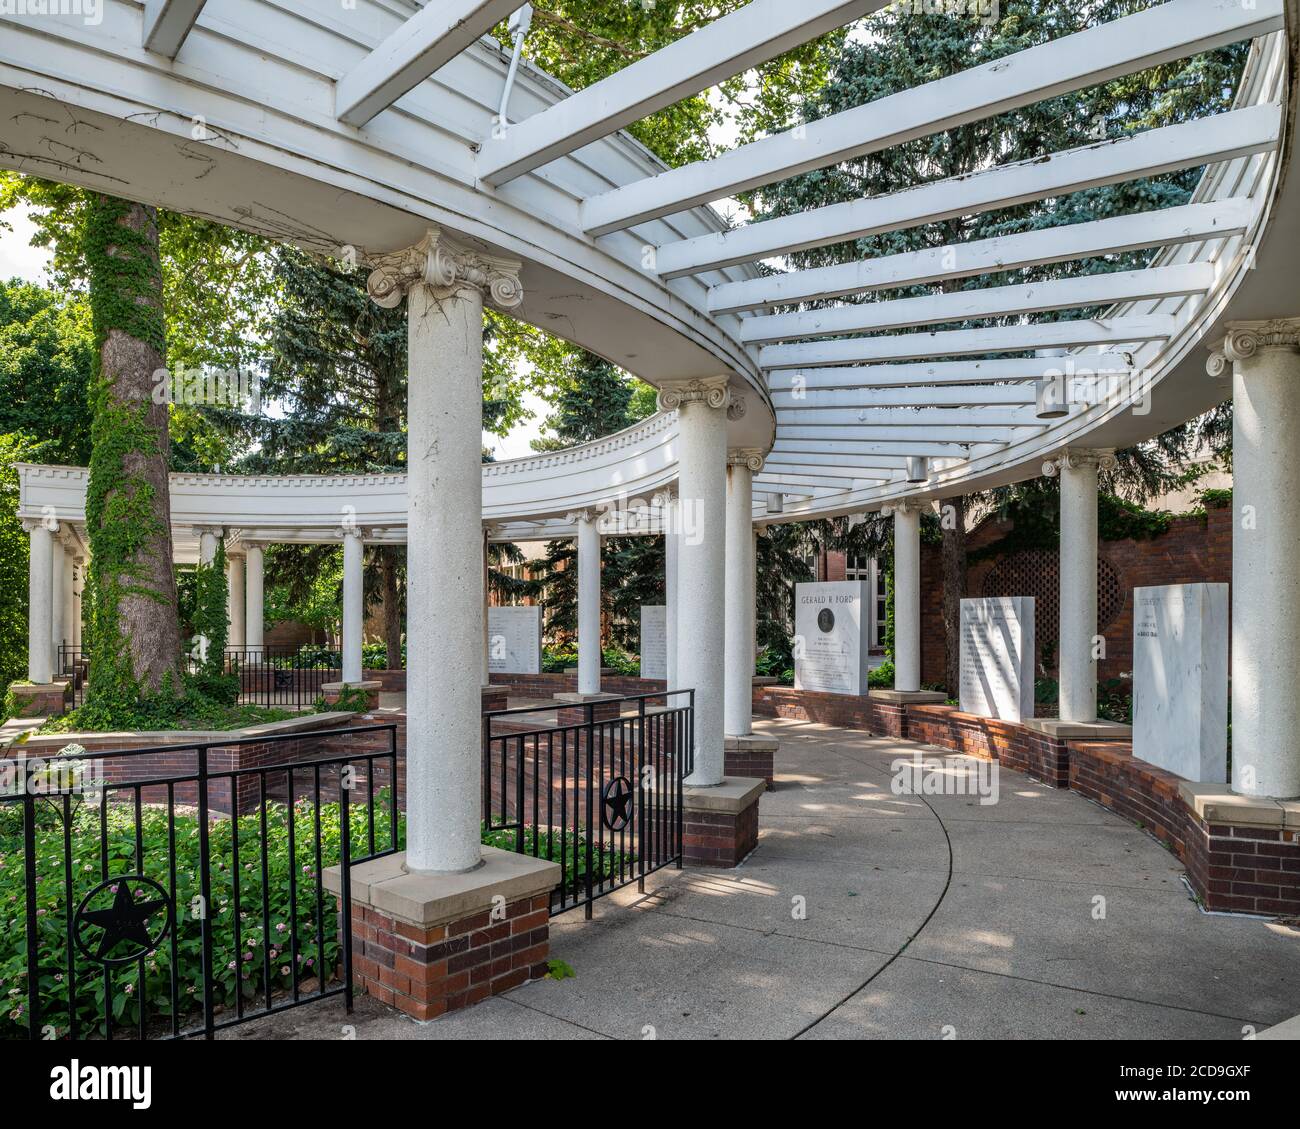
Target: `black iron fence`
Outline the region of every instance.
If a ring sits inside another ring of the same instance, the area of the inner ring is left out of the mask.
[[[89,672],[89,650],[63,643],[57,649],[55,679],[69,681],[73,708],[84,704],[86,683]]]
[[[338,653],[316,648],[261,646],[257,647],[229,647],[224,651],[226,672],[239,677],[241,700],[249,704],[299,710],[311,707],[320,696],[324,685],[341,680],[341,661]]]
[[[583,905],[589,918],[594,900],[636,880],[643,890],[645,876],[671,864],[682,865],[682,784],[693,768],[694,690],[630,696],[572,707],[540,706],[495,711],[483,717],[483,803],[486,839],[494,845],[554,861],[562,866],[562,879],[550,898],[552,915]]]
[[[47,761],[18,754],[0,764],[0,1038],[177,1038],[200,1035],[336,994],[352,1002],[349,864],[396,851],[400,842],[396,726],[344,728],[312,734],[94,753],[72,748]],[[341,897],[326,892],[323,871],[340,866]]]

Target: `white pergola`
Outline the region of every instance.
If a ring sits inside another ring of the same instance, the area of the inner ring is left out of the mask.
[[[1300,670],[1300,490],[1300,327],[1295,248],[1300,245],[1300,192],[1287,168],[1295,137],[1296,0],[1178,0],[742,146],[717,158],[668,170],[620,128],[885,4],[883,0],[758,0],[576,94],[518,59],[505,121],[500,115],[512,58],[482,36],[518,6],[514,0],[362,0],[344,13],[322,0],[290,8],[265,0],[108,0],[101,23],[2,15],[0,77],[11,111],[0,125],[0,164],[227,223],[336,256],[350,247],[373,266],[371,297],[409,310],[409,475],[339,479],[175,477],[172,516],[181,535],[246,543],[342,539],[350,550],[348,641],[359,640],[359,547],[364,540],[405,540],[410,546],[408,867],[453,872],[478,865],[479,687],[444,672],[481,663],[483,627],[483,533],[509,540],[576,535],[579,545],[584,691],[600,686],[590,621],[601,509],[634,509],[668,532],[675,683],[697,690],[695,785],[722,781],[724,737],[749,734],[755,524],[892,509],[896,526],[896,689],[920,687],[919,513],[937,499],[1049,473],[1062,477],[1061,719],[1096,720],[1096,473],[1112,454],[1233,397],[1235,502],[1260,518],[1234,545],[1233,698],[1235,788],[1254,796],[1300,796],[1300,705],[1294,695],[1266,693],[1270,673]],[[1253,41],[1233,109],[1213,117],[1138,133],[955,179],[732,228],[708,205],[731,195],[1232,42]],[[480,465],[482,302],[587,347],[659,387],[662,415],[585,448],[486,466]],[[1179,169],[1206,168],[1188,205],[799,272],[764,273],[759,264],[791,252]],[[45,673],[47,579],[61,568],[45,534],[84,521],[84,472],[35,466],[23,472],[22,514],[33,522],[33,676]],[[807,309],[807,303],[1143,249],[1151,255],[1138,271]],[[898,330],[1013,316],[1016,323],[905,333]],[[1034,315],[1096,306],[1102,316],[1054,323]]]

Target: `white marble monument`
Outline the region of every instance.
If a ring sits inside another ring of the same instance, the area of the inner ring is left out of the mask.
[[[994,597],[960,600],[960,708],[962,712],[1018,723],[1034,716],[1035,651],[1035,600],[1031,597]]]
[[[656,679],[663,680],[667,678],[667,608],[663,605],[642,605],[640,609],[640,677],[644,679]]]
[[[797,584],[795,594],[796,603],[794,653],[796,689],[859,696],[867,692],[870,589],[866,581],[844,581]]]
[[[488,657],[489,673],[516,674],[535,674],[541,671],[542,608],[538,606],[493,606],[488,609]]]
[[[1227,715],[1228,711],[1229,585],[1209,583],[1134,588],[1133,707],[1133,756],[1192,781],[1221,784],[1227,781]],[[1277,686],[1273,692],[1287,693],[1286,686]]]

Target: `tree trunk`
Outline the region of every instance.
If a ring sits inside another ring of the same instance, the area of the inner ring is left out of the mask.
[[[165,365],[161,275],[156,211],[152,208],[97,194],[88,205],[85,235],[98,363],[94,395],[93,445],[87,499],[93,605],[91,696],[122,703],[141,694],[181,694],[180,637],[172,546],[168,467],[168,405],[155,376]]]
[[[391,670],[399,669],[403,666],[401,645],[402,627],[402,612],[398,582],[398,549],[388,546],[380,549],[380,557],[384,635],[387,657],[387,667]]]
[[[966,497],[960,496],[943,500],[941,504],[943,593],[943,615],[945,630],[945,683],[949,696],[958,696],[960,680],[960,602],[965,594],[967,566],[966,541]]]

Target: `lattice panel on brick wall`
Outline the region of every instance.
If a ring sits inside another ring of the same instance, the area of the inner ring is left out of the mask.
[[[982,593],[984,597],[1030,596],[1035,599],[1035,632],[1038,643],[1055,642],[1059,635],[1060,580],[1058,554],[1042,550],[1023,550],[999,561],[985,577]],[[1102,633],[1118,618],[1124,607],[1125,595],[1115,568],[1106,560],[1098,559],[1098,634]]]

